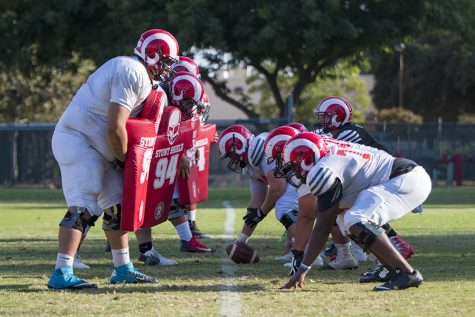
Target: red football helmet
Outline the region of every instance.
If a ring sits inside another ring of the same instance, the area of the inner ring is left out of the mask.
[[[200,78],[200,73],[199,68],[195,61],[192,59],[188,57],[183,56],[179,56],[178,61],[177,61],[171,65],[171,68],[174,73],[182,72],[186,72],[190,73],[194,75],[198,78]]]
[[[169,70],[171,65],[175,62],[178,57],[179,49],[178,43],[174,36],[165,30],[157,29],[151,29],[142,34],[134,50],[134,54],[141,58],[152,73],[154,77],[158,77],[167,70]]]
[[[340,97],[331,96],[324,99],[319,103],[314,112],[318,119],[314,126],[315,131],[320,129],[323,133],[327,133],[338,129],[347,123],[351,123],[352,117],[352,107],[349,102],[344,99]]]
[[[269,132],[264,145],[265,153],[267,158],[267,162],[270,164],[275,161],[276,162],[276,166],[274,170],[274,174],[277,177],[283,177],[282,173],[283,159],[283,151],[285,143],[291,138],[300,132],[296,129],[287,125],[276,128]]]
[[[300,132],[308,132],[307,128],[302,124],[300,123],[294,122],[296,123],[290,123],[286,126],[288,126],[292,127],[296,129]]]
[[[283,158],[284,164],[283,168],[285,171],[285,177],[287,181],[294,186],[298,186],[293,179],[294,176],[304,184],[308,173],[314,165],[316,165],[319,160],[328,153],[328,149],[324,140],[321,136],[311,132],[304,132],[298,134],[287,141],[284,147],[284,153]]]
[[[248,163],[248,150],[250,141],[254,136],[247,128],[242,125],[232,125],[224,130],[220,135],[218,141],[218,148],[220,156],[222,160],[229,158],[227,166],[232,172],[242,173],[243,168],[245,168]]]
[[[182,122],[191,119],[195,110],[200,114],[203,109],[203,99],[204,89],[201,80],[192,74],[185,72],[179,72],[172,77],[169,83],[169,92],[170,104],[180,109],[182,113]]]

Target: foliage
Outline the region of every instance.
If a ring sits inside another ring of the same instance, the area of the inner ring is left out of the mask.
[[[300,104],[304,89],[327,69],[332,67],[341,60],[349,60],[356,64],[361,61],[363,51],[371,47],[381,45],[394,39],[417,32],[419,23],[425,15],[424,1],[407,2],[381,1],[375,0],[367,1],[363,4],[349,1],[291,1],[214,1],[176,0],[167,5],[170,24],[180,26],[177,34],[185,49],[192,48],[206,50],[205,57],[214,69],[224,66],[249,65],[255,68],[267,82],[280,116],[284,113],[285,96],[279,78],[284,72],[296,77],[290,88],[296,104]],[[205,79],[211,82],[215,90],[226,90],[226,82],[203,72]],[[235,101],[234,105],[252,117],[257,115],[251,105]]]
[[[388,108],[380,110],[377,114],[377,119],[380,123],[385,121],[389,123],[401,123],[422,124],[423,120],[422,116],[416,114],[412,111],[408,109],[403,108],[399,108],[393,107],[395,108]]]
[[[47,78],[46,70],[38,70],[39,66],[73,74],[78,66],[67,62],[76,54],[82,59],[93,60],[95,65],[100,65],[113,56],[131,53],[140,33],[149,28],[165,28],[175,34],[185,55],[203,52],[208,65],[202,72],[204,80],[209,81],[219,96],[252,117],[259,115],[248,98],[240,95],[238,99],[229,94],[227,82],[218,79],[215,72],[223,67],[252,66],[262,75],[268,85],[279,116],[283,114],[286,94],[279,78],[283,74],[291,74],[294,78],[289,89],[293,94],[296,105],[303,103],[305,98],[305,88],[342,60],[358,66],[365,57],[363,52],[378,47],[392,47],[393,42],[408,41],[421,34],[431,34],[434,29],[449,29],[461,39],[457,45],[474,36],[474,20],[472,14],[475,3],[470,0],[443,0],[391,1],[369,0],[364,2],[329,0],[316,1],[300,0],[265,1],[185,0],[126,0],[122,1],[104,0],[91,1],[85,0],[60,1],[0,0],[0,30],[2,37],[0,44],[0,71],[5,73],[2,78],[19,76],[17,89],[25,89],[24,81],[37,77]],[[461,83],[459,90],[463,92],[472,86],[466,84],[465,65],[455,63],[459,72],[451,79]],[[437,99],[434,103],[434,113],[443,111],[438,105],[443,102]],[[461,107],[463,103],[456,99],[453,107]],[[18,101],[12,97],[13,104],[4,107],[16,107]],[[43,86],[42,90],[58,88]],[[26,108],[22,112],[39,110]],[[383,102],[378,104],[395,104]],[[31,56],[35,56],[34,64]]]
[[[467,124],[474,124],[475,122],[475,113],[469,114],[461,113],[463,114],[460,114],[457,120],[458,123]]]
[[[340,96],[348,100],[353,105],[353,122],[363,122],[370,103],[370,99],[367,90],[365,81],[360,76],[360,72],[359,68],[348,63],[340,62],[317,77],[315,83],[309,84],[302,93],[300,104],[295,105],[294,112],[294,119],[299,122],[312,122],[314,118],[314,110],[319,101],[328,96]],[[272,94],[266,82],[263,81],[261,77],[256,74],[248,81],[252,86],[251,92],[259,92],[261,96],[260,100],[256,107],[259,114],[264,117],[276,117],[280,115],[276,111],[275,103],[272,98]],[[284,73],[279,76],[278,80],[281,91],[284,96],[290,94],[293,85],[296,79],[293,75]]]
[[[407,44],[404,53],[404,78],[403,82],[404,98],[404,107],[422,115],[426,121],[436,121],[440,116],[446,122],[454,122],[464,113],[475,114],[475,79],[472,75],[475,71],[475,50],[473,44],[463,43],[463,39],[455,34],[443,31],[420,38],[414,42]],[[378,53],[372,60],[376,83],[373,91],[374,101],[379,108],[388,108],[398,103],[399,55],[390,51]]]
[[[37,64],[27,72],[16,66],[3,68],[0,72],[0,79],[2,84],[0,86],[0,121],[12,122],[49,121],[53,121],[57,120],[68,104],[78,88],[83,83],[94,66],[93,62],[89,60],[80,60],[76,54],[68,63],[68,68],[75,70],[62,69],[58,67],[49,67],[45,65]]]

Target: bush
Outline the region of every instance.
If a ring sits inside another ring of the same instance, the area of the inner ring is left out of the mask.
[[[410,110],[403,108],[386,108],[388,109],[383,109],[378,112],[376,116],[377,120],[381,122],[385,121],[389,123],[401,123],[422,124],[423,120],[422,116],[417,114]]]

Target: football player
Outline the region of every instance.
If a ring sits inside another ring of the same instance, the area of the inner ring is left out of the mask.
[[[316,107],[314,112],[318,119],[314,126],[315,131],[332,137],[336,139],[373,147],[384,151],[390,154],[392,153],[368,133],[362,126],[352,123],[352,107],[350,103],[343,98],[335,96],[330,96],[322,100]],[[351,265],[355,260],[351,258],[350,245],[350,241],[341,235],[338,229],[335,227],[332,233],[337,251],[337,256],[335,260],[329,263],[330,267],[335,269],[346,268]],[[386,232],[390,240],[403,257],[407,259],[413,255],[414,251],[414,247],[405,240],[387,223],[381,226]],[[380,263],[375,268],[362,274],[361,282],[369,282],[375,280],[379,280],[380,276],[384,276],[388,273]],[[364,260],[365,256],[361,249],[353,243],[351,245],[353,253],[358,261]]]
[[[173,76],[167,81],[168,95],[170,105],[180,108],[182,112],[182,124],[186,124],[207,113],[209,105],[205,105],[203,97],[204,91],[201,81],[194,75],[188,72],[176,72],[177,68],[173,72],[174,63],[171,68]],[[170,209],[169,219],[174,226],[181,241],[180,251],[187,252],[211,253],[215,250],[208,247],[197,240],[196,236],[193,236],[187,214],[186,209],[177,202],[177,194],[175,190],[173,194],[173,200]],[[147,265],[160,265],[164,266],[178,264],[175,260],[169,259],[160,254],[153,245],[151,228],[137,230],[136,234],[140,252],[139,261]],[[189,170],[191,162],[194,158],[184,154],[180,163],[178,175],[184,178],[188,178],[190,174]]]
[[[264,144],[269,133],[265,132],[255,136],[243,125],[232,125],[224,130],[220,135],[218,141],[218,149],[221,159],[227,161],[227,168],[232,171],[248,176],[251,196],[247,210],[247,214],[243,217],[244,223],[242,230],[235,243],[247,243],[254,230],[258,223],[264,219],[271,210],[275,207],[275,216],[292,236],[294,235],[293,229],[298,213],[298,206],[295,188],[287,184],[284,179],[279,179],[274,176],[275,161],[267,160],[265,156],[265,149]]]
[[[53,153],[60,167],[62,178],[62,186],[68,209],[59,226],[59,249],[55,267],[48,281],[48,287],[55,289],[68,289],[97,288],[96,284],[86,282],[73,274],[73,260],[83,235],[99,216],[104,213],[102,226],[112,250],[114,269],[110,279],[110,283],[156,283],[155,279],[136,270],[130,260],[127,232],[120,230],[122,191],[122,169],[127,155],[127,138],[126,121],[140,112],[142,104],[152,89],[152,79],[164,73],[178,56],[179,47],[177,41],[169,32],[158,29],[151,29],[142,34],[135,48],[133,57],[122,56],[111,59],[91,74],[78,91],[56,125],[52,140]]]
[[[383,151],[370,147],[324,138],[316,134],[303,132],[287,141],[284,148],[284,165],[287,181],[292,183],[295,178],[301,183],[300,190],[310,192],[318,198],[317,221],[298,271],[283,288],[302,287],[310,265],[323,248],[336,221],[341,232],[348,235],[365,250],[369,250],[390,271],[384,284],[374,287],[376,291],[402,289],[419,286],[423,280],[422,275],[410,265],[391,243],[381,225],[400,218],[410,212],[427,198],[431,189],[431,180],[425,170],[414,162],[403,158],[396,158]]]

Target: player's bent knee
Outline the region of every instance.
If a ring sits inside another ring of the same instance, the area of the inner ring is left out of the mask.
[[[94,226],[95,222],[98,218],[97,216],[91,216],[87,209],[83,207],[73,207],[68,209],[68,210],[61,221],[59,225],[66,228],[78,230],[83,234],[87,232],[91,226]]]
[[[186,215],[186,211],[182,206],[178,205],[174,206],[171,206],[168,218],[168,220],[172,221],[173,220],[181,217]]]
[[[298,211],[297,210],[293,210],[285,214],[281,217],[280,221],[285,228],[287,229],[293,224],[297,221],[298,213]]]
[[[384,229],[367,222],[360,222],[353,225],[349,228],[350,232],[350,237],[365,250],[369,249],[377,237],[384,234]]]
[[[120,204],[104,209],[104,211],[102,229],[105,231],[116,231],[120,230],[121,214],[121,205]]]

